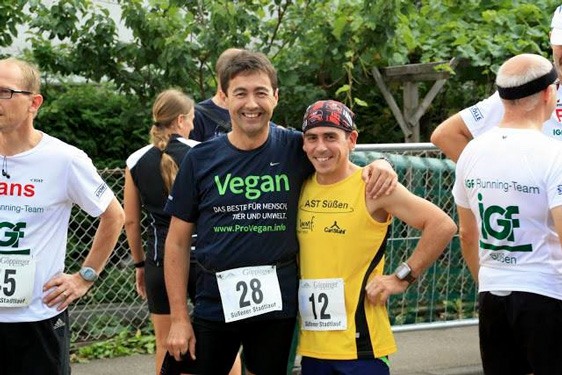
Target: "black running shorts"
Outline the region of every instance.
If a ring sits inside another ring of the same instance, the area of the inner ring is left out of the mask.
[[[70,334],[68,313],[67,310],[49,319],[33,322],[11,323],[0,323],[0,373],[24,375],[70,375]]]
[[[479,293],[479,329],[481,354],[485,375],[522,375],[526,374],[543,375],[562,374],[562,301],[542,295],[525,292],[513,292],[507,296],[497,296],[487,292]]]
[[[150,313],[155,314],[170,314],[170,310],[168,297],[165,284],[164,270],[164,266],[158,266],[150,262],[146,262],[145,267],[145,283],[147,296],[147,300]],[[188,296],[194,305],[196,280],[196,263],[191,263],[190,268],[190,273],[188,283]]]
[[[296,318],[252,321],[240,321],[228,323],[209,321],[195,318],[193,323],[196,339],[196,362],[190,361],[188,354],[184,364],[178,364],[177,368],[189,373],[221,375],[227,375],[231,369],[241,344],[242,345],[244,362],[247,369],[254,374],[281,375],[287,375],[287,365],[296,319]],[[164,373],[169,374],[179,373],[172,370]]]

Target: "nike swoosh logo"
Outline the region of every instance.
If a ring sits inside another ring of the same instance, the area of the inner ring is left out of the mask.
[[[270,162],[270,166],[272,167],[280,164],[280,162],[274,163],[275,162]]]

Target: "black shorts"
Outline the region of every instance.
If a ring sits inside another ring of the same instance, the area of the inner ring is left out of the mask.
[[[167,292],[166,291],[164,275],[164,267],[147,262],[145,265],[145,282],[148,306],[150,313],[155,314],[170,314],[170,310]]]
[[[390,371],[388,363],[388,357],[368,359],[342,360],[336,360],[322,359],[307,357],[302,357],[301,365],[302,369],[301,375],[326,375],[331,374],[354,375],[362,375],[366,374],[373,375],[389,375]]]
[[[68,313],[66,309],[65,311],[49,319],[35,322],[9,323],[0,323],[0,374],[33,375],[70,375],[70,335]]]
[[[150,262],[146,262],[145,267],[145,282],[148,306],[150,313],[155,314],[170,314],[170,309],[168,297],[165,284],[164,271],[164,266],[158,266]],[[188,284],[188,296],[194,304],[196,283],[196,270],[197,266],[195,263],[191,263]]]
[[[193,323],[196,339],[196,357],[195,366],[190,368],[190,373],[220,375],[229,373],[241,345],[243,349],[243,357],[246,368],[253,374],[286,375],[287,371],[287,364],[296,322],[296,318],[252,321],[240,321],[228,323],[209,321],[195,318]]]
[[[562,374],[562,301],[552,298],[532,293],[522,292],[513,292],[509,295],[504,297],[494,295],[488,292],[481,292],[479,296],[479,326],[480,346],[484,372],[488,375],[502,374],[519,375],[527,374],[542,375]]]

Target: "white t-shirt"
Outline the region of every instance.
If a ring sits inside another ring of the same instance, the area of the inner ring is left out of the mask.
[[[31,303],[25,307],[0,307],[0,322],[24,322],[44,320],[54,316],[60,312],[43,304],[42,299],[47,293],[42,291],[43,285],[50,279],[63,271],[66,252],[68,224],[73,204],[77,204],[91,216],[98,216],[104,212],[114,196],[112,192],[98,174],[89,157],[82,151],[44,133],[41,140],[34,148],[16,155],[5,157],[0,155],[4,168],[11,178],[0,176],[0,268],[5,271],[9,252],[30,253],[36,264]],[[5,275],[0,275],[0,288],[6,287],[10,289],[15,285],[3,283]],[[0,289],[0,299],[6,297]]]
[[[470,107],[463,109],[460,114],[464,122],[474,138],[475,138],[498,125],[503,117],[504,111],[504,107],[497,91],[491,96]],[[562,140],[562,87],[557,94],[558,98],[555,110],[553,112],[550,119],[544,122],[543,129],[544,134],[555,139]]]
[[[558,142],[537,131],[506,128],[495,128],[468,143],[456,166],[456,179],[453,189],[456,205],[473,210],[480,230],[479,247],[480,265],[479,278],[479,291],[523,291],[544,295],[562,300],[562,249],[549,210],[562,204],[562,149]]]

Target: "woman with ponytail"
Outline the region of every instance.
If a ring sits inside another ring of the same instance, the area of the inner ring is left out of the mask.
[[[126,162],[127,166],[125,176],[124,203],[126,218],[125,226],[127,238],[132,254],[136,271],[136,290],[143,299],[147,299],[156,338],[156,374],[160,374],[160,369],[166,350],[166,340],[170,325],[170,310],[164,280],[163,265],[165,241],[170,221],[170,217],[163,209],[177,173],[178,167],[186,153],[199,142],[187,139],[193,127],[194,101],[180,90],[170,89],[158,94],[152,109],[153,123],[150,133],[151,144],[144,147],[131,154]],[[141,234],[141,210],[146,211],[148,222],[146,248],[143,249]],[[190,282],[194,290],[195,283]],[[190,298],[194,293],[190,291]]]

